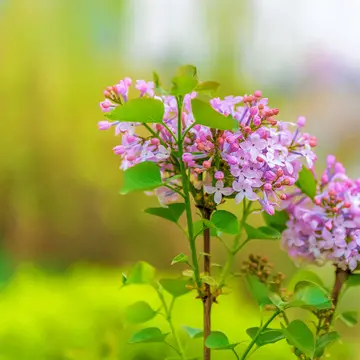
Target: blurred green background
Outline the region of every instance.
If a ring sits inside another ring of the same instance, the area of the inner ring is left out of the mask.
[[[97,103],[102,100],[102,89],[126,76],[151,80],[151,71],[156,69],[167,82],[177,65],[192,63],[198,66],[200,78],[218,80],[222,85],[220,94],[242,94],[261,89],[281,111],[281,119],[295,121],[299,114],[308,117],[308,130],[319,138],[319,168],[328,151],[336,153],[354,176],[359,175],[360,133],[360,103],[356,100],[360,93],[360,2],[353,0],[345,7],[335,0],[304,1],[290,4],[284,0],[93,0],[0,0],[0,93],[2,125],[0,135],[0,204],[1,278],[4,284],[0,299],[0,359],[18,360],[59,359],[163,359],[163,349],[150,346],[153,352],[125,345],[129,330],[122,322],[122,309],[133,298],[154,298],[149,289],[119,290],[122,270],[138,259],[149,261],[165,273],[171,272],[169,261],[175,255],[188,249],[180,232],[170,224],[145,214],[141,210],[157,203],[156,199],[142,194],[118,195],[121,182],[119,160],[110,149],[120,141],[110,134],[97,131],[97,122],[103,118]],[[240,283],[234,285],[235,295],[225,298],[215,311],[214,328],[229,331],[234,341],[246,339],[244,328],[257,325],[258,317],[255,307]],[[251,252],[266,254],[275,265],[290,276],[297,270],[277,243],[253,242],[239,258],[237,265]],[[350,332],[342,328],[345,344],[330,358],[357,359],[355,344],[359,329]],[[201,326],[196,303],[190,296],[180,302],[182,320],[193,326]],[[284,344],[267,349],[266,356],[274,359],[287,359],[292,357]],[[347,307],[358,308],[355,300],[359,293],[354,291],[345,301]],[[222,262],[224,254],[218,244],[214,244],[216,262]],[[321,269],[324,278],[331,282],[331,269]],[[225,312],[230,305],[234,313]],[[265,356],[259,352],[253,359]],[[217,359],[227,359],[223,353]]]

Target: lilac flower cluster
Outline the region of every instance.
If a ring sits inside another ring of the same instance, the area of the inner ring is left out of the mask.
[[[286,188],[293,185],[297,179],[304,158],[308,167],[312,169],[316,156],[312,149],[316,144],[316,138],[302,132],[305,122],[305,117],[299,117],[297,124],[277,121],[278,109],[269,107],[267,98],[263,98],[261,91],[255,91],[253,95],[219,98],[211,98],[210,103],[212,108],[224,116],[237,120],[237,128],[232,131],[213,129],[196,123],[192,111],[191,100],[197,97],[197,93],[193,92],[184,96],[182,112],[183,155],[181,160],[177,157],[178,143],[176,134],[178,134],[178,106],[176,97],[169,95],[156,96],[154,90],[154,83],[137,80],[135,88],[140,92],[139,96],[154,98],[163,102],[165,111],[162,124],[146,125],[149,134],[145,137],[139,129],[142,123],[117,122],[99,121],[99,128],[103,130],[114,127],[116,135],[122,135],[121,145],[115,146],[114,152],[122,158],[121,169],[125,170],[141,162],[150,161],[158,164],[164,179],[180,174],[178,161],[183,161],[189,173],[191,182],[191,190],[195,199],[197,193],[204,191],[209,200],[216,206],[228,198],[233,198],[237,204],[245,198],[251,201],[258,201],[267,213],[274,214],[274,206],[288,197],[285,193]],[[107,88],[104,93],[106,99],[99,104],[103,112],[108,112],[128,101],[128,94],[132,79],[126,78],[116,85]],[[167,187],[161,187],[155,191],[161,203],[165,204],[178,200],[178,194]],[[181,191],[181,182],[178,178],[170,183],[173,188]]]
[[[335,156],[329,155],[327,159],[327,166],[322,176],[315,199],[311,201],[307,196],[294,197],[288,208],[290,219],[287,224],[288,228],[283,232],[283,245],[294,259],[305,259],[320,264],[330,261],[344,270],[353,271],[358,268],[360,259],[360,179],[354,181],[348,177],[342,164],[336,161]]]

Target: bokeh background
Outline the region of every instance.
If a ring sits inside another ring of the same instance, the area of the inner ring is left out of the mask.
[[[307,117],[309,131],[318,137],[319,168],[323,165],[326,154],[333,151],[345,164],[352,176],[360,176],[360,132],[360,4],[359,0],[305,0],[299,1],[267,0],[0,0],[0,101],[1,105],[0,158],[0,200],[1,280],[3,284],[0,296],[0,359],[20,360],[125,359],[163,359],[163,348],[150,345],[150,351],[124,345],[130,329],[122,322],[122,309],[132,300],[144,297],[156,301],[151,291],[143,288],[120,291],[121,271],[137,260],[146,260],[157,266],[161,273],[171,273],[170,258],[188,250],[180,232],[170,224],[142,213],[147,206],[156,206],[156,199],[138,193],[122,197],[118,194],[122,179],[118,159],[110,149],[120,141],[110,134],[97,131],[97,122],[103,118],[97,103],[102,100],[102,89],[124,77],[151,79],[151,71],[156,70],[167,82],[178,65],[189,63],[197,65],[201,79],[221,82],[220,95],[250,93],[259,88],[280,111],[281,119],[293,121],[301,114]],[[215,312],[215,328],[229,331],[234,340],[246,339],[244,328],[258,324],[256,309],[240,282],[234,285],[234,296],[225,299]],[[276,266],[290,275],[297,270],[277,243],[253,242],[240,257],[237,266],[251,252],[266,254]],[[359,329],[349,331],[340,327],[346,344],[337,346],[331,359],[358,359],[356,344]],[[200,325],[199,310],[190,295],[179,304],[182,308],[182,320],[193,326]],[[266,351],[267,358],[292,359],[286,345],[277,345]],[[357,309],[355,289],[344,301],[348,309]],[[331,268],[317,270],[331,283]],[[224,258],[221,248],[214,243],[218,263]],[[224,309],[230,306],[234,310],[230,316]],[[218,359],[225,359],[228,354],[220,354]],[[265,356],[259,352],[253,359]]]

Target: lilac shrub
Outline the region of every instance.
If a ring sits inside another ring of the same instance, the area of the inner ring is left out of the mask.
[[[267,98],[258,90],[252,94],[242,96],[212,97],[220,84],[213,81],[199,81],[195,67],[188,65],[180,68],[172,81],[173,87],[169,90],[162,88],[158,76],[154,73],[154,81],[124,79],[104,90],[105,100],[99,104],[106,119],[98,123],[100,131],[112,129],[121,141],[112,149],[120,159],[120,169],[124,171],[122,194],[134,191],[143,191],[158,198],[160,205],[144,211],[175,223],[186,237],[189,245],[189,256],[183,253],[174,257],[172,264],[183,264],[182,278],[155,280],[153,267],[145,262],[138,262],[123,279],[123,285],[148,284],[158,293],[161,306],[159,310],[154,310],[144,301],[137,302],[127,310],[127,319],[136,323],[148,321],[158,314],[165,315],[173,340],[167,341],[167,334],[153,327],[143,329],[133,335],[130,343],[161,342],[169,345],[179,359],[190,359],[172,320],[175,299],[193,290],[203,304],[203,329],[184,326],[183,330],[192,338],[202,337],[204,341],[203,359],[210,360],[212,350],[231,350],[237,359],[246,359],[253,349],[285,339],[293,347],[295,355],[301,359],[318,358],[323,355],[325,347],[333,341],[332,333],[325,327],[307,344],[297,341],[300,336],[314,336],[302,320],[289,321],[285,311],[294,306],[311,308],[319,317],[334,306],[326,291],[319,286],[304,281],[292,295],[280,290],[283,276],[268,277],[268,263],[253,256],[244,276],[261,309],[274,310],[270,318],[259,327],[248,329],[249,343],[241,356],[234,348],[240,343],[231,343],[224,333],[211,330],[211,310],[228,285],[235,257],[248,242],[255,239],[272,240],[280,239],[282,231],[288,226],[284,233],[283,244],[293,256],[319,261],[330,259],[342,269],[355,269],[358,260],[356,251],[359,234],[355,227],[357,219],[350,204],[360,201],[356,192],[360,183],[350,181],[339,164],[329,157],[327,172],[322,178],[318,196],[313,196],[315,181],[311,171],[317,158],[313,150],[317,143],[316,138],[303,131],[306,121],[304,117],[299,117],[296,123],[278,120],[279,109],[270,106]],[[220,266],[220,273],[215,277],[211,272],[215,254],[211,254],[211,237],[221,242],[228,256],[225,264]],[[258,228],[249,225],[248,219],[263,213],[266,225]],[[220,208],[229,200],[240,206],[237,214]],[[280,318],[285,320],[282,328],[269,331],[268,327],[272,321]],[[199,253],[197,243],[201,234],[203,238],[203,252]],[[280,210],[280,206],[288,209],[290,216]],[[346,194],[339,195],[339,189],[346,189]],[[182,222],[183,213],[186,220],[186,229]],[[172,300],[168,303],[168,294]]]

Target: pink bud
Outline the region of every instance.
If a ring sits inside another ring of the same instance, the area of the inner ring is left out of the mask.
[[[184,153],[182,156],[182,160],[187,163],[188,162],[192,161],[193,159],[193,155],[190,153]]]
[[[160,144],[160,140],[157,138],[152,138],[151,140],[151,144],[157,146]]]
[[[264,210],[270,215],[271,215],[271,216],[275,214],[275,210],[273,206],[269,204],[265,204],[264,206]]]
[[[218,138],[218,143],[221,145],[223,145],[224,141],[225,140],[221,137],[222,138]]]
[[[330,154],[327,157],[326,161],[327,165],[327,167],[331,168],[334,164],[335,166],[336,161],[336,157],[334,155]]]
[[[255,116],[254,117],[253,122],[255,126],[259,126],[261,123],[261,118],[257,115]]]
[[[271,189],[272,191],[272,185],[269,183],[265,183],[264,186],[264,190],[270,191]]]
[[[334,170],[334,172],[338,174],[338,173],[345,174],[346,172],[346,171],[343,165],[339,162],[338,161],[335,165]]]
[[[157,131],[161,131],[163,128],[164,127],[160,124],[156,124],[155,127]]]
[[[285,194],[281,194],[280,197],[281,200],[287,200],[287,195]]]
[[[106,121],[100,121],[99,123],[98,121],[98,126],[99,130],[108,130],[113,124],[112,122]]]
[[[349,208],[353,205],[349,202],[344,202],[344,206],[345,208]]]
[[[127,155],[126,159],[129,161],[134,161],[136,159],[136,155]]]
[[[201,125],[198,124],[194,126],[194,130],[199,131],[201,130]]]
[[[135,142],[137,139],[137,137],[132,135],[128,135],[127,138],[126,138],[129,143]]]
[[[325,226],[327,230],[331,230],[333,227],[332,221],[330,220],[328,220],[325,224]]]
[[[243,129],[246,134],[250,134],[252,130],[251,131],[251,127],[247,126],[245,127],[243,128],[245,129]]]
[[[224,173],[221,171],[216,171],[214,175],[215,179],[218,180],[223,180],[224,178]]]
[[[261,157],[259,156],[256,158],[257,162],[261,162],[259,163],[264,162],[264,159]]]
[[[258,110],[257,106],[254,106],[250,108],[250,115],[253,116],[257,115],[258,111]]]
[[[313,136],[314,137],[312,137],[309,139],[309,143],[311,147],[316,147],[317,145],[317,138]]]
[[[207,169],[211,168],[211,161],[209,160],[207,160],[202,163],[203,167]]]
[[[114,153],[117,155],[121,155],[125,153],[125,150],[123,146],[121,145],[117,145],[119,146],[115,146],[113,149]]]
[[[272,109],[273,116],[274,115],[278,115],[280,111],[278,108],[276,108]]]
[[[260,90],[256,90],[254,93],[254,96],[258,98],[262,97],[262,92]]]
[[[322,185],[323,184],[327,184],[329,180],[327,175],[328,174],[324,173],[321,178]]]
[[[280,168],[276,171],[276,175],[279,177],[282,177],[284,174],[283,170]]]
[[[297,125],[300,127],[304,127],[306,123],[306,118],[303,116],[299,116],[297,121]]]
[[[111,95],[111,94],[108,90],[104,90],[103,94],[104,94],[105,97],[110,97]]]

